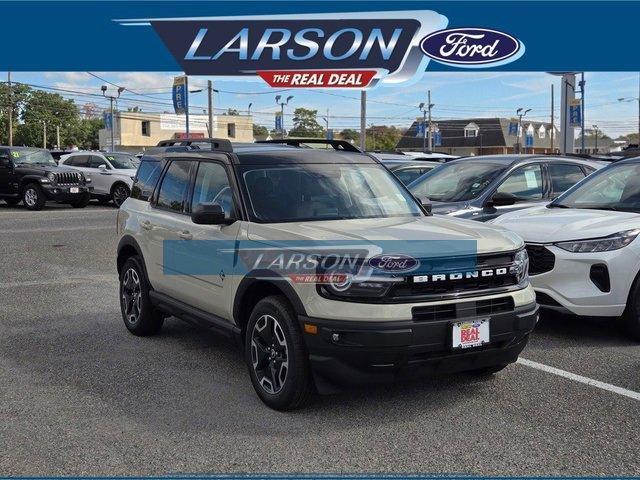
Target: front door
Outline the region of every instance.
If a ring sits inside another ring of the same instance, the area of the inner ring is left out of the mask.
[[[14,175],[13,163],[8,149],[0,149],[0,194],[11,194],[16,192],[14,185],[15,182]]]

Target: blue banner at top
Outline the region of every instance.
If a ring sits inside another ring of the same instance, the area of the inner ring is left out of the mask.
[[[293,2],[105,1],[29,2],[3,1],[4,38],[20,39],[0,54],[0,69],[17,71],[62,71],[85,70],[112,71],[180,71],[216,75],[251,75],[260,70],[332,69],[336,71],[368,69],[380,76],[380,80],[398,83],[428,71],[459,70],[474,68],[520,71],[638,71],[640,60],[629,32],[635,32],[640,14],[640,3],[631,1],[594,2],[546,1],[536,3],[499,1],[372,2]],[[76,30],[61,28],[71,19],[91,29],[91,39],[108,38],[109,42],[77,41]],[[568,18],[572,25],[579,25],[588,46],[583,48],[574,28],[569,28]],[[610,27],[618,34],[600,35],[593,42],[592,32],[601,32]]]

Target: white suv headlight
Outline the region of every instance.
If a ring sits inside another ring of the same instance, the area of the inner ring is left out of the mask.
[[[574,253],[588,253],[610,251],[616,250],[624,247],[630,244],[640,233],[640,229],[634,229],[616,233],[610,236],[593,239],[562,242],[555,243],[554,245],[564,250]]]

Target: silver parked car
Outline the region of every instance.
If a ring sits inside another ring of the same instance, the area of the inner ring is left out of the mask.
[[[93,187],[92,198],[96,198],[102,203],[107,203],[111,201],[118,207],[129,197],[139,162],[133,154],[116,152],[112,153],[85,151],[79,151],[61,157],[60,164],[82,171],[84,175],[91,178]]]

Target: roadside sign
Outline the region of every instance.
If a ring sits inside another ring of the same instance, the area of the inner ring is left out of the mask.
[[[282,131],[283,129],[282,115],[281,112],[276,112],[275,117],[275,130],[278,131]]]
[[[442,135],[440,131],[438,130],[433,133],[433,142],[434,146],[442,146]]]
[[[327,134],[326,136],[327,140],[333,140],[334,138],[334,133],[333,129],[329,129],[327,130]]]
[[[104,112],[103,115],[104,128],[107,130],[112,130],[113,125],[113,121],[112,114],[109,112]]]
[[[526,136],[525,142],[525,146],[528,147],[532,147],[534,143],[533,135],[528,133]]]
[[[569,119],[571,127],[577,127],[581,126],[582,120],[582,116],[581,99],[574,99],[570,100],[569,107]]]
[[[426,124],[423,122],[419,122],[417,123],[416,132],[416,137],[423,137],[425,133],[426,128]]]
[[[174,110],[177,115],[183,115],[186,113],[187,103],[187,76],[179,76],[174,78],[172,93],[173,102]]]
[[[514,135],[512,136],[517,136],[518,134],[518,123],[516,122],[511,122],[509,123],[508,134],[509,136]]]

